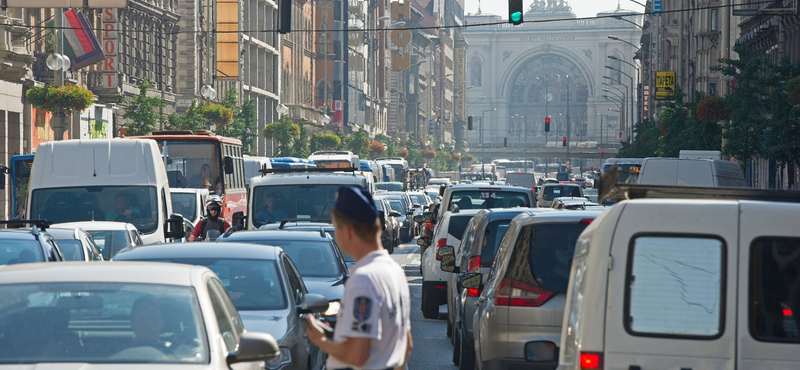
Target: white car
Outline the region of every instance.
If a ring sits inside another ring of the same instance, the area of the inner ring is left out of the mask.
[[[422,282],[422,294],[421,305],[424,318],[434,318],[438,317],[440,305],[447,303],[447,282],[449,273],[442,271],[440,267],[441,259],[437,253],[439,248],[446,246],[455,246],[459,245],[464,234],[465,228],[474,215],[478,213],[480,209],[471,209],[458,212],[446,212],[435,229],[433,241],[436,248],[430,247],[425,249],[421,258]]]
[[[56,264],[30,264],[11,266],[0,270],[0,294],[4,301],[0,314],[0,347],[0,364],[15,368],[68,368],[126,369],[145,367],[156,369],[213,369],[226,370],[234,363],[236,369],[261,369],[264,363],[279,357],[282,352],[274,338],[267,333],[245,332],[242,321],[222,283],[215,273],[206,267],[179,264],[128,262],[88,264],[84,262],[64,262]]]
[[[86,221],[84,222],[75,222],[55,224],[51,225],[52,228],[73,228],[78,227],[86,231],[90,234],[105,260],[109,260],[122,249],[135,247],[144,244],[142,240],[139,232],[133,224],[121,222],[99,221]]]

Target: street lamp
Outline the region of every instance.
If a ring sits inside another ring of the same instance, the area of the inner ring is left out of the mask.
[[[45,62],[46,66],[54,72],[54,81],[56,86],[60,86],[63,85],[63,72],[70,68],[71,61],[67,56],[57,53],[53,53],[48,56]],[[68,126],[67,117],[62,108],[56,108],[50,120],[51,126],[54,132],[54,140],[62,140],[65,132]],[[64,31],[57,31],[60,36]]]
[[[626,129],[632,129],[632,127],[634,123],[633,118],[634,118],[633,105],[633,95],[632,95],[634,88],[633,77],[619,69],[609,66],[605,66],[605,68],[614,71],[618,72],[630,78],[630,92],[628,96],[631,100],[630,112],[631,114],[630,121],[631,119],[631,125]]]
[[[482,157],[482,180],[485,176],[485,149],[484,134],[484,130],[485,112],[494,111],[498,110],[495,108],[490,108],[492,109],[483,110],[482,112],[481,129],[480,135],[481,139]]]
[[[608,35],[608,38],[612,40],[622,42],[627,44],[633,47],[638,50],[642,48],[641,47],[634,44],[618,37],[614,35]]]
[[[210,101],[216,99],[217,95],[216,91],[212,86],[208,85],[204,85],[201,89],[200,93],[203,98]]]

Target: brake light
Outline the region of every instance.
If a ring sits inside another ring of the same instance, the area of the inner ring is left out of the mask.
[[[583,224],[587,225],[592,223],[593,221],[593,219],[584,219],[580,220],[579,224]]]
[[[478,289],[470,288],[468,288],[467,291],[467,297],[477,297],[479,296],[479,292]]]
[[[441,262],[442,258],[438,253],[438,248],[444,247],[445,246],[447,241],[445,238],[442,238],[437,241],[437,247],[436,260]]]
[[[553,296],[554,292],[529,284],[507,278],[505,278],[500,282],[500,287],[495,295],[495,305],[504,306],[539,307]]]
[[[425,224],[425,228],[428,229],[430,229],[432,227],[433,223],[431,222],[426,222]]]
[[[468,268],[468,272],[475,272],[472,270],[480,268],[481,258],[480,256],[478,256],[470,258]]]
[[[580,359],[581,369],[602,369],[602,360],[603,358],[601,353],[597,353],[587,352],[586,353],[582,352],[580,355]]]
[[[793,313],[791,309],[789,308],[783,308],[783,316],[793,316]]]

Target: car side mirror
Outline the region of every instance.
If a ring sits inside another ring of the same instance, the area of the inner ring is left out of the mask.
[[[444,246],[440,248],[438,248],[437,252],[437,256],[442,258],[446,256],[455,256],[454,247],[452,246],[447,245],[449,246]]]
[[[390,216],[395,217],[400,217],[402,216],[400,212],[393,210],[390,212]]]
[[[459,283],[463,288],[470,289],[475,289],[482,290],[482,273],[466,273],[459,276]]]
[[[532,362],[553,362],[558,360],[559,356],[559,349],[557,345],[550,341],[533,341],[525,344],[525,356],[527,361]]]
[[[443,246],[436,251],[437,255],[441,260],[440,267],[442,271],[453,273],[457,272],[455,264],[455,255],[453,246]]]
[[[182,215],[173,213],[168,220],[164,223],[164,235],[166,239],[182,239],[186,234],[183,226],[184,224],[184,218]]]
[[[329,306],[329,301],[324,296],[317,294],[311,294],[309,293],[304,296],[301,304],[297,305],[297,313],[299,314],[318,313],[326,312]]]
[[[238,229],[237,226],[241,227],[240,229],[244,229],[246,228],[246,217],[243,211],[237,211],[232,214],[232,224],[231,226]]]
[[[414,211],[412,210],[410,210],[405,213],[409,216],[412,216],[414,213]]]
[[[416,215],[418,216],[414,216],[413,221],[417,223],[418,223],[424,222],[424,217],[421,215]]]
[[[412,206],[414,208],[419,208],[421,205],[417,203],[413,203]]]
[[[228,156],[227,155],[224,159],[224,171],[226,175],[233,174],[234,172],[234,162],[232,157]]]
[[[425,247],[426,245],[427,244],[425,239],[423,238],[419,238],[417,241],[418,246]]]
[[[272,359],[280,355],[280,347],[274,338],[270,334],[255,332],[245,332],[240,335],[239,343],[236,351],[229,352],[225,360],[229,366],[235,363],[244,362],[264,361]]]

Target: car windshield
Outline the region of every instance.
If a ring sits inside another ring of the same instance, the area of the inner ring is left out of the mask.
[[[132,243],[127,232],[123,231],[88,231],[91,235],[101,253],[106,260],[110,259],[118,252],[122,249],[132,245]]]
[[[581,197],[581,191],[579,187],[575,186],[545,186],[544,189],[544,196],[551,200],[558,197]]]
[[[0,285],[0,296],[4,297],[0,309],[0,356],[0,363],[8,364],[31,363],[185,363],[197,364],[208,363],[209,355],[202,317],[194,290],[190,287],[185,287],[149,284],[76,282],[55,282],[51,283],[16,284]]]
[[[438,192],[428,192],[427,194],[430,199],[435,200],[438,196]]]
[[[22,263],[37,262],[42,262],[44,259],[39,242],[34,240],[25,240],[3,239],[0,245],[0,265],[6,265]]]
[[[65,260],[68,261],[84,261],[84,253],[82,244],[79,240],[71,239],[57,239],[56,241],[59,248],[61,250]]]
[[[452,192],[451,205],[459,206],[459,210],[474,209],[505,208],[518,207],[522,206],[526,207],[532,204],[527,194],[522,192],[491,190],[470,190],[468,191],[456,191]]]
[[[403,206],[402,201],[398,199],[399,200],[390,200],[388,201],[392,209],[396,211],[401,213],[401,215],[405,215],[404,207]]]
[[[253,226],[257,228],[268,223],[278,223],[284,219],[331,219],[330,210],[334,207],[338,190],[343,184],[299,184],[295,185],[277,185],[259,186],[255,188],[252,198],[253,202]]]
[[[403,189],[402,183],[396,182],[384,182],[382,183],[377,183],[376,186],[378,190],[397,191],[402,191]]]
[[[197,222],[197,195],[193,193],[171,193],[172,207],[172,212],[180,214],[192,222]]]
[[[294,263],[298,271],[302,277],[340,277],[341,273],[333,245],[327,241],[310,241],[261,238],[257,240],[234,240],[237,242],[244,242],[281,247]]]
[[[424,195],[422,194],[410,194],[410,195],[414,201],[418,204],[423,205],[427,205],[427,202]]]
[[[153,261],[198,265],[207,267],[216,273],[226,288],[237,310],[242,311],[249,311],[281,310],[287,307],[283,285],[275,260],[198,258],[172,258],[170,259],[159,259]]]
[[[489,267],[491,266],[495,256],[497,248],[499,244],[510,224],[510,220],[499,220],[490,222],[486,229],[483,241],[483,245],[481,251],[481,266],[485,267]]]
[[[32,218],[43,219],[57,223],[84,221],[116,221],[133,223],[140,232],[147,234],[155,232],[159,223],[159,204],[156,188],[149,186],[90,186],[88,187],[53,188],[36,189],[32,193],[30,214]]]

